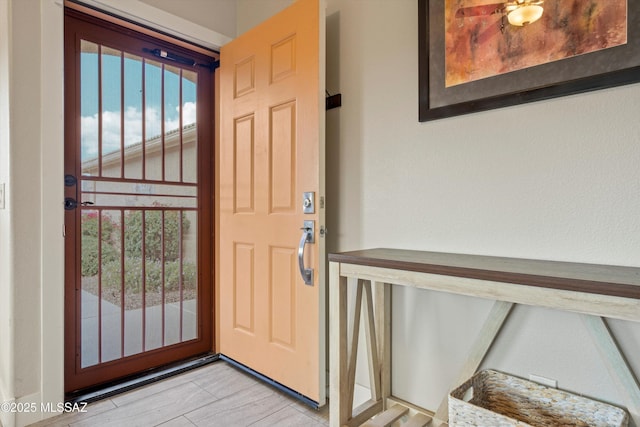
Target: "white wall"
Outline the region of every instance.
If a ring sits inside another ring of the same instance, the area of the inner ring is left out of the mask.
[[[4,210],[0,205],[0,402],[7,401],[12,394],[13,386],[13,365],[11,348],[13,347],[13,331],[11,326],[13,311],[13,291],[11,285],[11,247],[10,243],[12,239],[9,211],[10,205],[6,199]],[[9,163],[9,139],[10,135],[9,120],[9,59],[10,55],[9,48],[10,23],[9,16],[10,12],[8,0],[0,0],[0,185],[5,185],[5,194],[8,190],[10,174]],[[9,417],[0,413],[0,424],[3,419]]]
[[[426,123],[418,123],[418,63],[417,2],[413,0],[328,0],[327,87],[331,93],[342,92],[343,107],[327,113],[329,236],[332,250],[384,247],[640,266],[640,120],[640,84]],[[430,409],[436,409],[463,362],[472,339],[491,307],[491,302],[409,289],[393,290],[393,394]],[[557,379],[559,387],[624,405],[578,315],[519,306],[484,365],[525,377],[532,373]],[[640,325],[615,321],[611,325],[636,372],[640,371],[640,331]],[[522,133],[520,124],[537,130]]]
[[[44,131],[51,130],[43,126],[43,82],[41,54],[48,46],[42,35],[40,23],[41,14],[47,7],[38,0],[3,2],[3,10],[8,10],[9,21],[6,28],[8,64],[0,84],[9,86],[8,97],[3,98],[3,103],[8,103],[8,126],[3,131],[4,144],[3,157],[10,167],[6,176],[7,193],[6,208],[2,218],[3,228],[8,226],[10,231],[7,239],[2,239],[7,250],[7,272],[2,279],[9,279],[2,289],[6,299],[3,303],[5,310],[0,317],[4,338],[8,338],[7,347],[0,355],[0,367],[3,371],[2,386],[3,399],[21,402],[39,401],[41,397],[42,328],[41,319],[41,293],[43,289],[43,272],[50,256],[43,254],[43,219],[50,211],[43,209],[41,188],[45,177],[41,159],[42,137],[44,132],[49,142],[55,145],[57,136]],[[24,424],[35,419],[28,414],[12,414],[2,413],[2,422],[7,427]],[[50,77],[62,76],[52,70]],[[50,218],[61,218],[54,211]],[[50,107],[56,110],[55,97]],[[61,84],[56,84],[57,89],[61,90]],[[55,324],[55,316],[50,321]]]
[[[233,38],[236,36],[236,0],[140,0],[142,2],[188,20],[209,29],[223,34],[228,37]]]
[[[159,31],[165,34],[176,37],[180,40],[189,42],[204,48],[215,51],[228,42],[235,36],[235,8],[229,5],[230,0],[181,0],[180,3],[170,0],[77,0],[88,6]],[[210,25],[203,26],[198,22],[210,22]],[[214,9],[218,10],[219,14],[211,15]],[[229,16],[223,16],[228,12]],[[195,21],[197,15],[199,21]]]
[[[40,88],[40,103],[41,119],[39,147],[41,151],[40,164],[41,173],[40,190],[41,256],[40,287],[39,292],[41,296],[39,335],[41,353],[37,355],[40,363],[40,373],[38,395],[42,403],[57,403],[63,399],[64,370],[63,336],[64,324],[64,241],[62,227],[64,220],[63,200],[64,196],[63,182],[64,142],[64,100],[63,95],[64,67],[61,59],[64,55],[63,11],[60,0],[40,0],[41,47],[39,68]]]
[[[236,0],[237,8],[237,36],[252,28],[288,6],[293,3],[293,0]]]
[[[29,5],[13,2],[11,6],[12,21],[10,73],[10,128],[11,142],[9,146],[11,162],[9,198],[8,204],[13,237],[10,242],[13,258],[12,268],[14,312],[13,316],[15,360],[28,362],[14,365],[14,383],[16,396],[23,396],[36,389],[39,377],[39,313],[40,249],[40,173],[40,66],[39,62],[40,42],[40,27],[32,24],[39,21],[39,3],[31,0]],[[24,167],[14,167],[21,163]]]

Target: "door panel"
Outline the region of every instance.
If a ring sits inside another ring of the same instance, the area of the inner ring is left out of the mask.
[[[65,174],[77,180],[65,182],[66,212],[66,321],[65,390],[69,392],[101,384],[160,365],[212,351],[211,289],[212,285],[211,198],[212,184],[211,155],[212,75],[209,69],[157,59],[148,52],[158,46],[167,50],[197,57],[204,64],[207,58],[67,9],[65,19],[66,128]]]
[[[314,192],[316,201],[324,200],[324,141],[323,137],[324,115],[323,39],[319,32],[324,25],[324,13],[318,0],[298,0],[291,7],[221,48],[220,86],[219,275],[219,333],[221,353],[298,392],[322,405],[325,399],[324,237],[318,232],[324,224],[324,206],[317,205],[313,214],[303,214],[303,192]],[[304,244],[304,268],[313,268],[313,285],[305,285],[299,270],[298,254],[304,220],[314,221],[316,229],[313,243]]]

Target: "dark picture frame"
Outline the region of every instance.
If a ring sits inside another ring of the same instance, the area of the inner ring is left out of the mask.
[[[445,33],[444,10],[445,0],[418,0],[419,33],[419,121],[423,122],[476,112],[516,105],[568,95],[640,82],[640,1],[629,0],[627,4],[627,44],[551,62],[446,88],[444,78],[444,41]]]

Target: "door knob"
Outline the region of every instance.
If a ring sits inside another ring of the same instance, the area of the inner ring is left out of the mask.
[[[64,203],[64,209],[67,210],[71,210],[76,209],[78,204],[76,200],[72,198],[65,198]]]

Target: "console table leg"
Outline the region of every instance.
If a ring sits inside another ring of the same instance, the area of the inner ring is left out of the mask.
[[[383,403],[383,408],[387,410],[387,400],[391,395],[391,284],[380,282],[373,282],[375,307],[374,309],[375,315],[376,328],[378,348],[378,358],[380,365],[380,397]]]
[[[467,361],[461,370],[457,380],[452,389],[460,385],[474,374],[481,364],[510,313],[515,303],[500,301],[496,301],[480,331],[478,337],[471,348]],[[434,422],[446,422],[448,419],[448,394],[447,394],[436,411],[434,418]]]
[[[343,425],[349,420],[352,409],[352,402],[347,402],[348,389],[347,376],[347,278],[340,276],[340,264],[331,262],[330,267],[330,281],[332,285],[329,290],[330,334],[330,427],[339,427]]]
[[[628,410],[635,417],[640,416],[640,385],[637,378],[628,363],[622,351],[618,345],[604,318],[598,316],[582,315],[582,318],[606,364],[610,374],[622,395],[626,397]]]
[[[351,334],[351,341],[348,345],[347,354],[348,352],[347,379],[348,377],[347,383],[348,387],[347,392],[347,404],[353,405],[355,388],[355,381],[357,362],[358,345],[359,341],[360,321],[362,309],[362,297],[364,285],[364,281],[358,278],[357,283],[355,299],[354,312]],[[349,414],[349,418],[354,414],[350,410]]]

